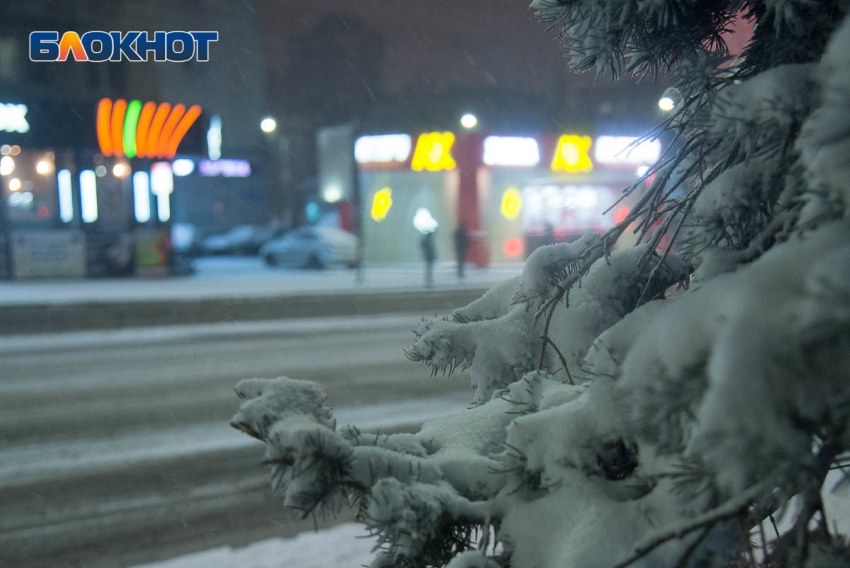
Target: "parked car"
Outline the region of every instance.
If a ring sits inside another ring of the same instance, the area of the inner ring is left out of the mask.
[[[344,265],[352,268],[357,266],[357,249],[358,240],[356,236],[345,231],[330,227],[311,226],[296,229],[278,238],[271,240],[261,247],[260,254],[264,261],[271,266],[289,266],[318,269],[333,265]]]
[[[263,244],[277,235],[273,228],[249,225],[239,225],[222,234],[206,237],[200,243],[199,248],[201,253],[207,255],[226,254],[256,255]]]

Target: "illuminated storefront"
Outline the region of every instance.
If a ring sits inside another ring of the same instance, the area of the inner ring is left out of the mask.
[[[185,198],[214,185],[221,178],[247,178],[253,173],[249,161],[207,158],[214,154],[221,158],[221,120],[214,124],[204,118],[201,105],[105,98],[88,105],[74,105],[50,101],[34,104],[0,100],[0,279],[50,277],[88,277],[167,273],[170,265],[170,232],[175,210],[191,209]],[[209,201],[206,216],[213,217],[213,200]],[[208,138],[217,146],[208,153]]]
[[[466,259],[482,266],[491,261],[523,260],[535,247],[548,243],[572,240],[588,230],[604,231],[625,215],[629,202],[613,207],[622,190],[637,178],[642,170],[660,157],[660,142],[620,136],[592,136],[582,133],[542,134],[531,136],[488,135],[480,133],[429,132],[415,135],[393,134],[360,137],[355,144],[355,157],[359,166],[367,261],[394,262],[419,260],[419,232],[414,218],[426,211],[435,221],[438,259],[453,260],[452,234],[461,222],[473,240]]]

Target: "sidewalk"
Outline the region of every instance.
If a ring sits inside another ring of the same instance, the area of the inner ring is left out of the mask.
[[[283,319],[394,313],[447,313],[476,299],[491,286],[521,273],[520,263],[484,269],[468,268],[466,278],[460,280],[449,262],[434,267],[434,288],[424,288],[424,267],[420,265],[398,265],[365,268],[363,283],[357,284],[353,270],[306,271],[270,269],[255,258],[222,258],[200,259],[192,276],[155,279],[129,279],[10,282],[0,283],[0,336],[54,332],[229,322],[246,322]]]
[[[190,276],[154,278],[118,278],[91,280],[27,281],[0,282],[0,307],[14,305],[45,305],[52,304],[196,300],[222,298],[284,297],[298,295],[345,293],[379,293],[424,291],[424,267],[423,263],[374,266],[366,266],[362,284],[356,283],[356,271],[339,269],[314,271],[268,268],[256,257],[214,257],[195,260],[196,273]],[[434,291],[482,289],[522,273],[522,263],[513,263],[481,269],[468,266],[464,280],[458,280],[453,263],[438,263],[434,269]]]

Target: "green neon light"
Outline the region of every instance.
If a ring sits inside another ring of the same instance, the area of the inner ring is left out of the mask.
[[[139,100],[133,100],[128,105],[125,117],[123,132],[123,139],[124,153],[127,158],[132,158],[136,156],[136,135],[139,117],[142,109],[142,102]]]

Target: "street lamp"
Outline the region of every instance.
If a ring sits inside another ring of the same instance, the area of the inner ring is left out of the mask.
[[[477,117],[473,114],[467,113],[461,117],[460,122],[463,127],[467,129],[472,129],[477,125],[478,121]]]
[[[260,125],[261,130],[266,133],[271,133],[275,131],[277,126],[276,120],[272,117],[268,116],[262,119]]]
[[[671,86],[670,88],[666,89],[658,102],[659,109],[664,112],[671,112],[679,105],[682,99],[681,95],[677,89]]]

